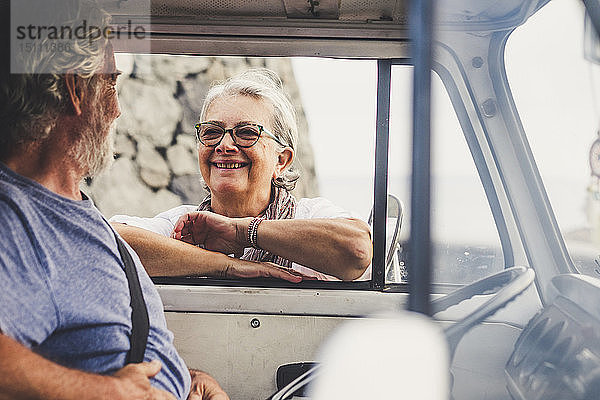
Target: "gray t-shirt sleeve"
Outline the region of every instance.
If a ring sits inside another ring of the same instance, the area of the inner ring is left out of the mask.
[[[55,330],[59,323],[59,316],[47,277],[47,273],[40,263],[39,256],[32,239],[31,234],[23,223],[17,211],[0,199],[0,224],[4,233],[0,245],[0,330],[6,335],[11,337],[27,347],[35,346],[42,342]]]

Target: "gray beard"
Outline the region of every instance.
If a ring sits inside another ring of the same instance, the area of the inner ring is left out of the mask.
[[[93,128],[86,129],[81,138],[73,149],[73,156],[77,162],[79,167],[85,172],[85,177],[93,178],[97,176],[111,165],[114,160],[114,139],[115,123],[113,123],[109,129],[109,133],[105,136],[99,135],[99,133],[93,131]]]

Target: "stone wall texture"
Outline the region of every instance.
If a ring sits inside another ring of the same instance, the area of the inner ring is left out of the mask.
[[[117,87],[122,114],[116,122],[115,149],[115,161],[109,170],[92,180],[87,180],[82,188],[94,201],[100,210],[108,217],[117,214],[127,214],[147,217],[181,204],[198,204],[206,194],[202,184],[197,161],[196,143],[194,126],[198,119],[203,100],[212,82],[224,79],[251,67],[265,67],[273,70],[279,74],[289,95],[296,106],[299,119],[299,147],[296,153],[295,167],[300,170],[301,175],[294,193],[297,197],[312,197],[318,195],[313,154],[308,137],[308,126],[301,104],[300,93],[295,81],[290,60],[282,59],[191,57],[160,55],[126,55],[118,54],[117,65],[123,72]]]

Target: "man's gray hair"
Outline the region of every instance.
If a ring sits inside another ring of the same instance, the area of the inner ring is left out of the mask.
[[[67,95],[63,75],[58,73],[36,73],[36,71],[67,71],[88,80],[87,84],[95,84],[94,73],[103,65],[107,39],[104,35],[91,37],[94,31],[88,31],[84,37],[73,39],[68,47],[59,51],[49,43],[50,39],[40,39],[36,44],[36,51],[22,52],[19,61],[27,73],[10,75],[8,71],[2,71],[0,78],[0,125],[2,129],[0,136],[0,158],[9,155],[19,145],[46,139],[56,123],[57,118],[64,109]],[[36,0],[31,2],[33,8],[38,1],[40,9],[49,11],[47,17],[48,25],[57,26],[70,26],[74,29],[85,21],[89,25],[100,27],[107,27],[110,21],[110,15],[99,7],[94,0]]]
[[[247,70],[239,75],[229,78],[223,82],[219,82],[210,88],[204,101],[200,116],[200,121],[204,121],[210,105],[218,98],[226,96],[244,95],[265,101],[273,106],[273,115],[271,116],[272,132],[280,142],[296,151],[298,140],[298,128],[296,112],[289,98],[283,89],[282,81],[276,73],[268,69],[261,68]],[[299,177],[299,174],[293,164],[282,175],[273,181],[273,185],[289,190],[293,190]]]

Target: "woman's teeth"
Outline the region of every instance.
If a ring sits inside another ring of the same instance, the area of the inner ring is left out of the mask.
[[[234,169],[241,168],[245,165],[241,163],[215,163],[215,164],[218,168],[229,169]]]

